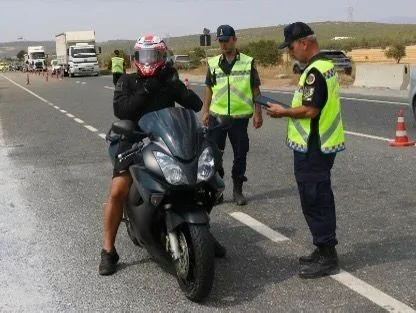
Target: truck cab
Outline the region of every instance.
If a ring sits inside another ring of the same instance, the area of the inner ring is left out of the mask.
[[[99,72],[98,60],[96,51],[95,46],[87,43],[77,43],[68,47],[68,54],[69,76],[84,75],[93,75],[97,76]]]
[[[98,76],[99,72],[99,68],[95,40],[95,31],[91,30],[92,31],[70,31],[57,34],[55,38],[56,44],[56,54],[59,65],[64,69],[64,75],[71,77],[73,76],[90,75]],[[98,54],[102,52],[98,46]]]
[[[27,68],[30,71],[45,71],[47,67],[46,62],[46,58],[45,51],[43,46],[29,46],[27,55],[25,57]]]

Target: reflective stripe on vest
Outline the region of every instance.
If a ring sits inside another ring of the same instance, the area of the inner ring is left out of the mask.
[[[303,97],[303,93],[305,81],[311,68],[316,68],[324,77],[326,81],[328,92],[328,99],[320,113],[319,126],[318,126],[321,149],[322,153],[333,153],[341,151],[345,149],[345,138],[341,114],[338,76],[331,61],[323,60],[317,60],[307,67],[300,78],[298,87],[294,95],[292,102],[292,107],[295,108],[302,105]],[[294,150],[306,153],[308,149],[308,141],[311,130],[311,119],[306,118],[302,119],[296,119],[288,118],[288,130],[287,145]]]
[[[251,67],[253,59],[245,54],[240,53],[239,58],[235,63],[229,75],[225,74],[219,65],[221,55],[211,58],[208,63],[211,77],[215,77],[215,84],[212,88],[212,98],[210,108],[210,112],[214,115],[230,115],[234,117],[250,117],[253,113],[253,98],[251,86]]]
[[[120,57],[112,57],[111,62],[112,60],[112,73],[121,73],[125,72],[123,70],[124,59]]]

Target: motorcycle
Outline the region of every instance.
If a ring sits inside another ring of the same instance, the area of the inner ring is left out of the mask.
[[[222,152],[209,142],[209,128],[200,127],[194,111],[179,107],[173,107],[147,113],[139,120],[138,125],[128,120],[116,121],[112,126],[113,131],[135,141],[132,148],[117,156],[117,161],[128,165],[133,182],[124,205],[124,219],[129,237],[135,245],[145,248],[151,256],[161,267],[175,275],[181,289],[187,298],[195,302],[200,302],[210,294],[214,279],[214,243],[209,228],[209,215],[216,200],[221,196],[224,189],[224,183],[217,172]],[[227,121],[223,121],[215,127],[227,127]]]

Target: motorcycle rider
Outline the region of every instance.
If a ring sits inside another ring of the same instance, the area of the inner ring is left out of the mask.
[[[118,118],[131,120],[136,123],[144,114],[165,108],[175,106],[175,101],[181,105],[197,112],[202,108],[202,102],[198,95],[187,88],[179,78],[178,72],[167,60],[167,47],[165,43],[160,37],[153,35],[146,35],[138,39],[134,47],[135,54],[134,63],[138,72],[130,74],[124,74],[118,81],[115,87],[113,102],[114,115]],[[99,268],[99,275],[112,275],[116,270],[116,265],[119,259],[114,245],[117,231],[123,216],[123,201],[127,196],[132,182],[132,178],[127,168],[121,168],[115,159],[115,156],[131,148],[134,143],[118,138],[114,140],[110,139],[109,153],[112,158],[114,166],[111,188],[104,209],[103,234],[103,246]],[[215,256],[220,257],[225,256],[225,249],[213,238],[215,245]]]

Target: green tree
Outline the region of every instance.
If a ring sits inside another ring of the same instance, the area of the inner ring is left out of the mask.
[[[18,60],[20,61],[24,60],[24,56],[26,53],[26,51],[22,50],[15,56],[19,59]]]
[[[190,51],[189,57],[190,55],[191,66],[193,67],[197,67],[201,64],[201,60],[205,58],[205,51],[201,47],[197,47]]]
[[[387,58],[391,58],[395,59],[397,63],[400,63],[400,60],[404,57],[406,56],[406,52],[405,45],[401,43],[396,43],[398,44],[395,44],[385,51],[385,55]]]
[[[269,66],[278,64],[280,62],[282,55],[282,51],[277,48],[277,42],[270,40],[262,40],[255,42],[251,42],[244,46],[242,46],[240,50],[244,53],[249,55],[256,59],[257,63],[264,66]]]

